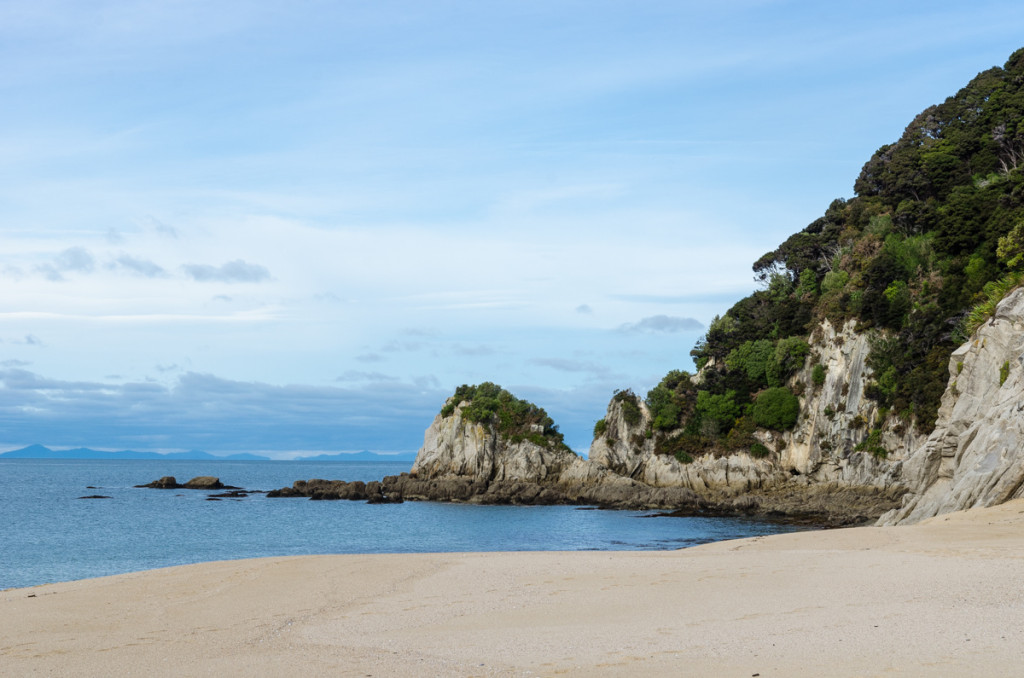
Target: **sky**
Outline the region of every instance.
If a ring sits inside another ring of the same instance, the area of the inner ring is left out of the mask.
[[[861,167],[879,146],[896,140],[917,112],[944,99],[1024,45],[1024,4],[1006,0],[974,2],[747,0],[717,2],[572,0],[404,1],[0,0],[0,356],[0,451],[28,445],[164,451],[255,452],[282,459],[317,452],[415,450],[446,397],[460,384],[493,381],[547,409],[575,451],[583,454],[615,388],[646,394],[669,369],[694,369],[689,352],[712,318],[755,289],[750,263],[823,214],[832,199],[849,196]]]

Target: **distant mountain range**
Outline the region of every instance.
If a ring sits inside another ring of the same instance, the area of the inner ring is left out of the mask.
[[[198,450],[184,452],[162,453],[125,450],[112,452],[81,448],[62,450],[53,450],[42,445],[37,444],[0,454],[0,458],[37,459],[101,459],[124,460],[212,460],[216,461],[235,460],[272,461],[269,457],[248,453],[237,453],[226,455],[216,455]],[[289,461],[316,461],[320,462],[343,461],[414,461],[415,453],[408,452],[404,453],[384,454],[367,451],[354,453],[323,454],[297,458]]]

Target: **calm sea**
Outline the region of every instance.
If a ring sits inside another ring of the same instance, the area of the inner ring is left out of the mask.
[[[34,460],[0,459],[0,589],[87,578],[197,562],[267,556],[314,554],[544,550],[656,550],[675,549],[713,541],[791,531],[798,528],[739,519],[650,517],[654,512],[589,510],[565,506],[517,507],[410,502],[394,505],[369,505],[362,502],[270,499],[258,494],[242,499],[206,500],[207,491],[139,489],[132,487],[171,474],[181,482],[200,475],[217,475],[223,483],[253,490],[269,490],[291,485],[297,479],[317,478],[370,481],[409,470],[410,462],[325,462]],[[111,499],[78,499],[91,494],[108,495]]]

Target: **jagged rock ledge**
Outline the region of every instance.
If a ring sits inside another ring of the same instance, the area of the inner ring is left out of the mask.
[[[900,493],[887,493],[871,488],[860,488],[834,484],[795,485],[783,491],[756,491],[737,497],[699,495],[689,488],[671,487],[656,488],[635,481],[561,484],[518,481],[485,481],[455,477],[423,479],[404,473],[370,482],[314,479],[296,481],[293,486],[269,492],[267,498],[301,497],[316,500],[342,500],[365,501],[372,504],[401,503],[405,501],[434,501],[488,505],[570,505],[612,509],[664,511],[673,516],[739,517],[832,527],[866,524],[876,519],[882,510],[888,510],[900,506]]]
[[[372,504],[399,503],[403,501],[400,493],[396,493],[390,490],[385,490],[382,482],[376,480],[371,482],[315,479],[295,481],[293,486],[270,491],[266,497],[271,498],[305,497],[315,500],[362,500]]]

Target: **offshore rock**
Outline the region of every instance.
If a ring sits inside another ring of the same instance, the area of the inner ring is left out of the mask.
[[[203,476],[195,477],[184,484],[178,484],[174,476],[166,476],[159,479],[143,485],[136,485],[135,488],[172,489],[187,489],[210,490],[218,489],[237,490],[243,489],[238,487],[222,484],[218,477],[208,476]]]
[[[382,481],[371,481],[371,482],[315,479],[294,481],[293,486],[270,491],[266,494],[268,498],[278,498],[301,497],[317,500],[340,500],[363,501],[376,504],[389,503],[401,503],[401,498],[384,493]]]

